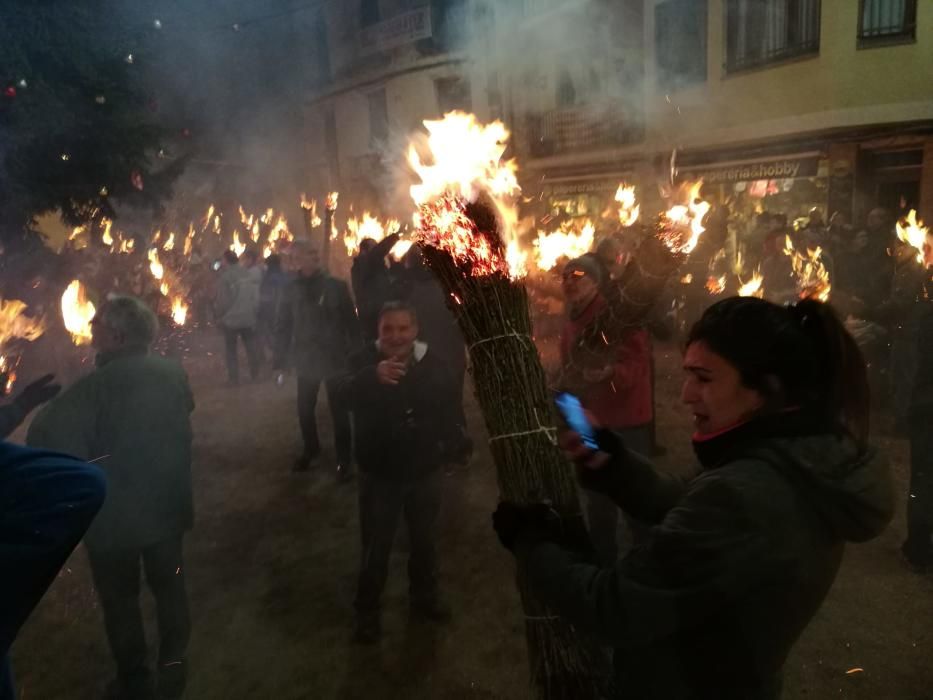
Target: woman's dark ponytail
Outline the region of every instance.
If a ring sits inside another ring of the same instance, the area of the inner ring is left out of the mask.
[[[830,305],[807,298],[798,302],[789,308],[801,330],[810,340],[815,353],[817,382],[820,386],[818,394],[839,418],[843,425],[862,448],[867,447],[870,422],[870,391],[866,363],[859,347]]]

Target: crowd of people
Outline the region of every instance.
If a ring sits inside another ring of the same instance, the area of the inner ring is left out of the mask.
[[[870,395],[893,395],[897,424],[910,438],[912,465],[905,558],[916,571],[933,565],[933,495],[927,430],[933,399],[933,317],[925,273],[894,235],[893,219],[876,209],[861,232],[812,212],[808,226],[793,234],[779,216],[763,215],[757,240],[769,279],[783,279],[775,241],[790,234],[824,249],[832,271],[834,307],[811,300],[702,297],[686,326],[682,399],[696,424],[692,443],[700,466],[693,479],[677,479],[650,466],[649,459],[663,450],[656,442],[653,343],[671,339],[664,313],[633,326],[595,360],[578,367],[572,348],[614,296],[637,244],[623,237],[607,236],[594,252],[564,263],[557,272],[565,304],[554,386],[577,395],[598,431],[595,450],[567,429],[560,441],[584,488],[591,547],[573,539],[538,507],[503,502],[494,516],[495,532],[526,568],[531,586],[574,625],[616,651],[608,692],[638,698],[777,699],[787,653],[823,602],[840,566],[843,544],[875,538],[893,517],[894,495],[886,462],[869,441]],[[252,379],[296,377],[301,448],[292,469],[301,474],[324,464],[315,408],[324,384],[336,454],[329,467],[340,484],[358,484],[360,555],[353,638],[364,645],[380,642],[381,596],[400,515],[408,526],[410,614],[441,625],[453,614],[439,587],[436,536],[444,465],[468,463],[473,450],[462,405],[467,353],[455,319],[416,246],[399,263],[388,260],[397,236],[363,241],[351,271],[351,284],[330,274],[318,250],[296,241],[286,259],[224,253],[212,313],[224,337],[228,382],[238,385],[240,340]],[[193,396],[181,364],[150,351],[159,329],[156,315],[143,300],[117,294],[99,308],[92,327],[97,368],[61,392],[49,376],[31,384],[0,412],[0,427],[6,436],[42,403],[21,448],[4,442],[0,478],[0,560],[22,574],[3,578],[0,653],[4,652],[72,549],[83,537],[117,673],[109,698],[180,698],[185,691],[190,632],[183,549],[194,515],[191,470]],[[156,602],[159,640],[155,670],[150,663],[139,600],[141,567]],[[618,535],[621,521],[631,531],[631,546],[621,547]],[[701,252],[696,265],[712,264],[715,251]],[[13,697],[9,673],[0,697]]]

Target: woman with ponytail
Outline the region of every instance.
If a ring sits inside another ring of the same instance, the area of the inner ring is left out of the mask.
[[[824,601],[837,574],[846,542],[864,542],[883,532],[895,509],[887,467],[868,444],[869,398],[865,364],[854,341],[829,306],[811,300],[784,307],[756,298],[729,298],[710,307],[692,329],[685,346],[682,400],[694,418],[693,447],[700,466],[694,477],[685,480],[655,470],[608,431],[598,434],[599,450],[588,449],[574,432],[563,435],[562,446],[577,467],[582,486],[606,494],[631,516],[652,525],[644,544],[610,568],[601,568],[572,548],[552,523],[542,522],[539,509],[502,504],[494,519],[500,539],[525,563],[532,584],[570,623],[615,647],[613,696],[643,700],[773,700],[780,697],[782,667],[791,648]]]

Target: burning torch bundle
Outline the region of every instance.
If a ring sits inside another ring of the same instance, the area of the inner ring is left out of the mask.
[[[518,189],[514,164],[500,161],[509,134],[501,123],[479,125],[471,115],[451,113],[442,121],[426,122],[432,164],[424,164],[413,146],[408,158],[423,182],[411,188],[418,209],[415,223],[425,258],[444,288],[470,349],[472,374],[490,438],[490,448],[497,467],[500,490],[503,498],[523,504],[548,499],[562,517],[579,519],[581,511],[572,474],[555,445],[551,403],[544,375],[532,337],[527,294],[522,280],[522,260],[511,252],[507,239]],[[518,571],[518,583],[524,609],[533,685],[542,698],[591,698],[597,696],[594,657],[572,628],[537,600]]]

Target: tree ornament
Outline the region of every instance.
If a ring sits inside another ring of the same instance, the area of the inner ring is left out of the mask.
[[[26,79],[23,78],[18,81],[19,88],[27,88],[28,84]]]
[[[126,63],[131,64],[133,64],[135,59],[132,53],[128,53],[125,59]]]
[[[162,28],[162,24],[160,20],[156,18],[153,22],[153,25],[156,30],[160,30]]]
[[[4,88],[4,94],[6,97],[15,98],[17,94],[16,88],[12,85]]]
[[[102,95],[97,95],[95,98],[95,102],[100,105],[102,105],[106,103],[106,97]]]

